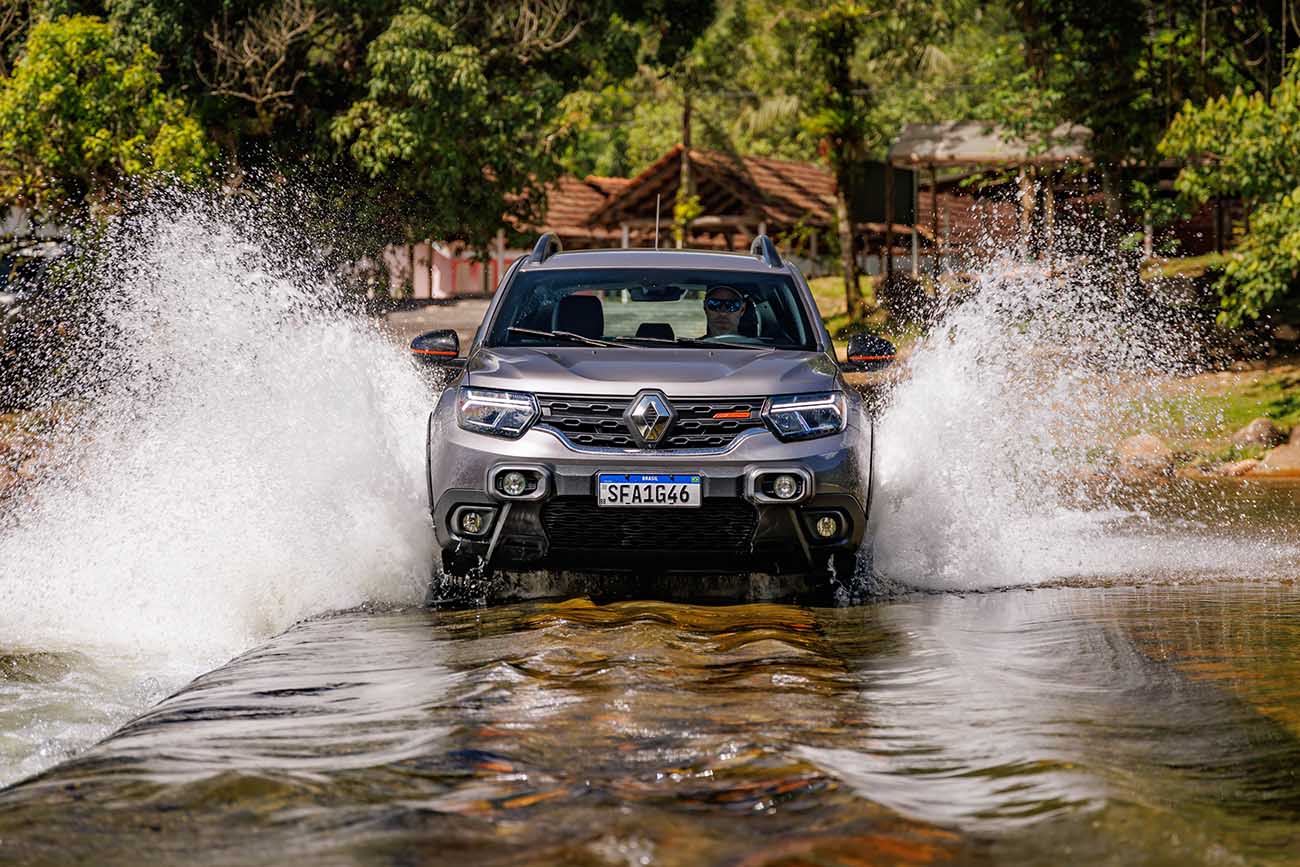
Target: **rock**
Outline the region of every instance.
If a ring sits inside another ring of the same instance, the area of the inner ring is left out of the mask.
[[[1282,342],[1295,342],[1300,341],[1300,329],[1293,325],[1284,323],[1275,327],[1273,334],[1275,340]]]
[[[1116,450],[1120,469],[1127,472],[1148,473],[1168,473],[1172,471],[1175,458],[1173,451],[1159,438],[1150,434],[1139,434],[1121,441]]]
[[[1235,361],[1229,366],[1229,370],[1237,373],[1266,370],[1268,366],[1268,362],[1263,359],[1253,359],[1251,360],[1239,360]]]
[[[1244,427],[1232,435],[1232,442],[1238,446],[1260,446],[1268,448],[1278,445],[1285,440],[1285,436],[1268,418],[1259,417],[1254,419]]]
[[[1300,473],[1300,444],[1289,444],[1276,447],[1267,453],[1256,472],[1271,472]]]
[[[1260,465],[1261,461],[1253,459],[1247,459],[1221,465],[1216,472],[1219,475],[1230,477],[1241,477],[1246,475],[1257,469]]]

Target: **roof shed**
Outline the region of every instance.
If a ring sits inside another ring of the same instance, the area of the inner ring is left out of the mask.
[[[979,121],[952,121],[936,124],[908,124],[888,151],[888,161],[895,166],[924,166],[928,167],[1054,165],[1072,162],[1090,163],[1087,146],[1092,134],[1086,126],[1062,124],[1043,139],[1027,141],[1011,137],[997,124]]]

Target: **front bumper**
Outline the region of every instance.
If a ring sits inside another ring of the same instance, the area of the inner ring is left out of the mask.
[[[851,412],[849,424],[841,434],[797,443],[783,443],[765,429],[737,441],[730,451],[719,454],[644,451],[596,453],[574,449],[546,430],[531,429],[515,441],[461,430],[456,424],[450,389],[429,419],[428,478],[432,517],[439,546],[461,557],[479,557],[495,568],[569,568],[600,571],[803,574],[824,570],[831,555],[855,552],[863,540],[869,504],[871,430],[863,415]],[[605,472],[700,474],[703,504],[697,508],[604,508],[596,505],[596,475]],[[756,489],[756,478],[778,470],[793,472],[807,481],[796,502],[773,502]],[[507,467],[533,469],[544,481],[540,489],[513,501],[494,489],[493,478]],[[468,507],[488,517],[479,533],[464,533],[459,518]],[[841,530],[826,540],[814,531],[818,517],[834,516]]]

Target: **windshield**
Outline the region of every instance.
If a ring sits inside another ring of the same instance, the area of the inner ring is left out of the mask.
[[[617,268],[551,270],[520,274],[511,283],[487,338],[488,346],[625,345],[647,347],[816,349],[816,337],[789,275],[661,268],[640,270]]]

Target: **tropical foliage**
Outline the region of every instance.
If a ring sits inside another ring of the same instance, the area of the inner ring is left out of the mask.
[[[0,81],[0,196],[39,211],[57,211],[70,205],[105,206],[113,188],[126,178],[163,174],[191,183],[206,174],[215,150],[185,103],[162,90],[157,57],[147,46],[129,50],[114,39],[110,26],[97,19],[79,16],[37,23],[26,38],[26,50],[17,60],[12,75]]]
[[[614,10],[595,5],[529,18],[517,7],[488,3],[415,0],[403,3],[368,48],[366,93],[331,122],[333,135],[368,176],[387,180],[417,206],[409,230],[419,237],[435,232],[445,237],[480,241],[493,235],[506,214],[526,219],[543,200],[543,186],[560,172],[557,139],[566,134],[554,106],[599,69],[615,75],[632,73],[637,43]]]
[[[1107,225],[1129,233],[1214,197],[1242,197],[1255,212],[1221,281],[1225,323],[1250,320],[1294,296],[1294,139],[1289,119],[1296,85],[1286,57],[1300,45],[1300,0],[841,0],[223,0],[0,0],[0,194],[9,201],[51,211],[110,207],[124,182],[168,174],[192,180],[208,174],[234,190],[251,174],[303,183],[356,226],[350,237],[373,245],[434,235],[486,245],[507,215],[522,219],[544,206],[543,190],[560,173],[634,175],[690,133],[694,146],[822,162],[838,174],[862,158],[879,158],[905,123],[981,119],[1048,146],[1043,134],[1065,122],[1087,124]],[[1165,157],[1193,160],[1171,198],[1159,162]],[[692,205],[688,189],[674,208],[674,226],[689,224]],[[848,255],[846,288],[857,286]]]
[[[1222,301],[1221,322],[1236,326],[1278,304],[1300,284],[1300,53],[1296,54],[1284,80],[1267,97],[1260,91],[1248,94],[1240,88],[1230,96],[1218,97],[1198,107],[1189,102],[1171,124],[1161,146],[1162,153],[1188,161],[1176,182],[1179,191],[1197,204],[1219,196],[1243,196],[1248,202],[1251,215],[1248,230],[1228,259],[1217,284]]]

